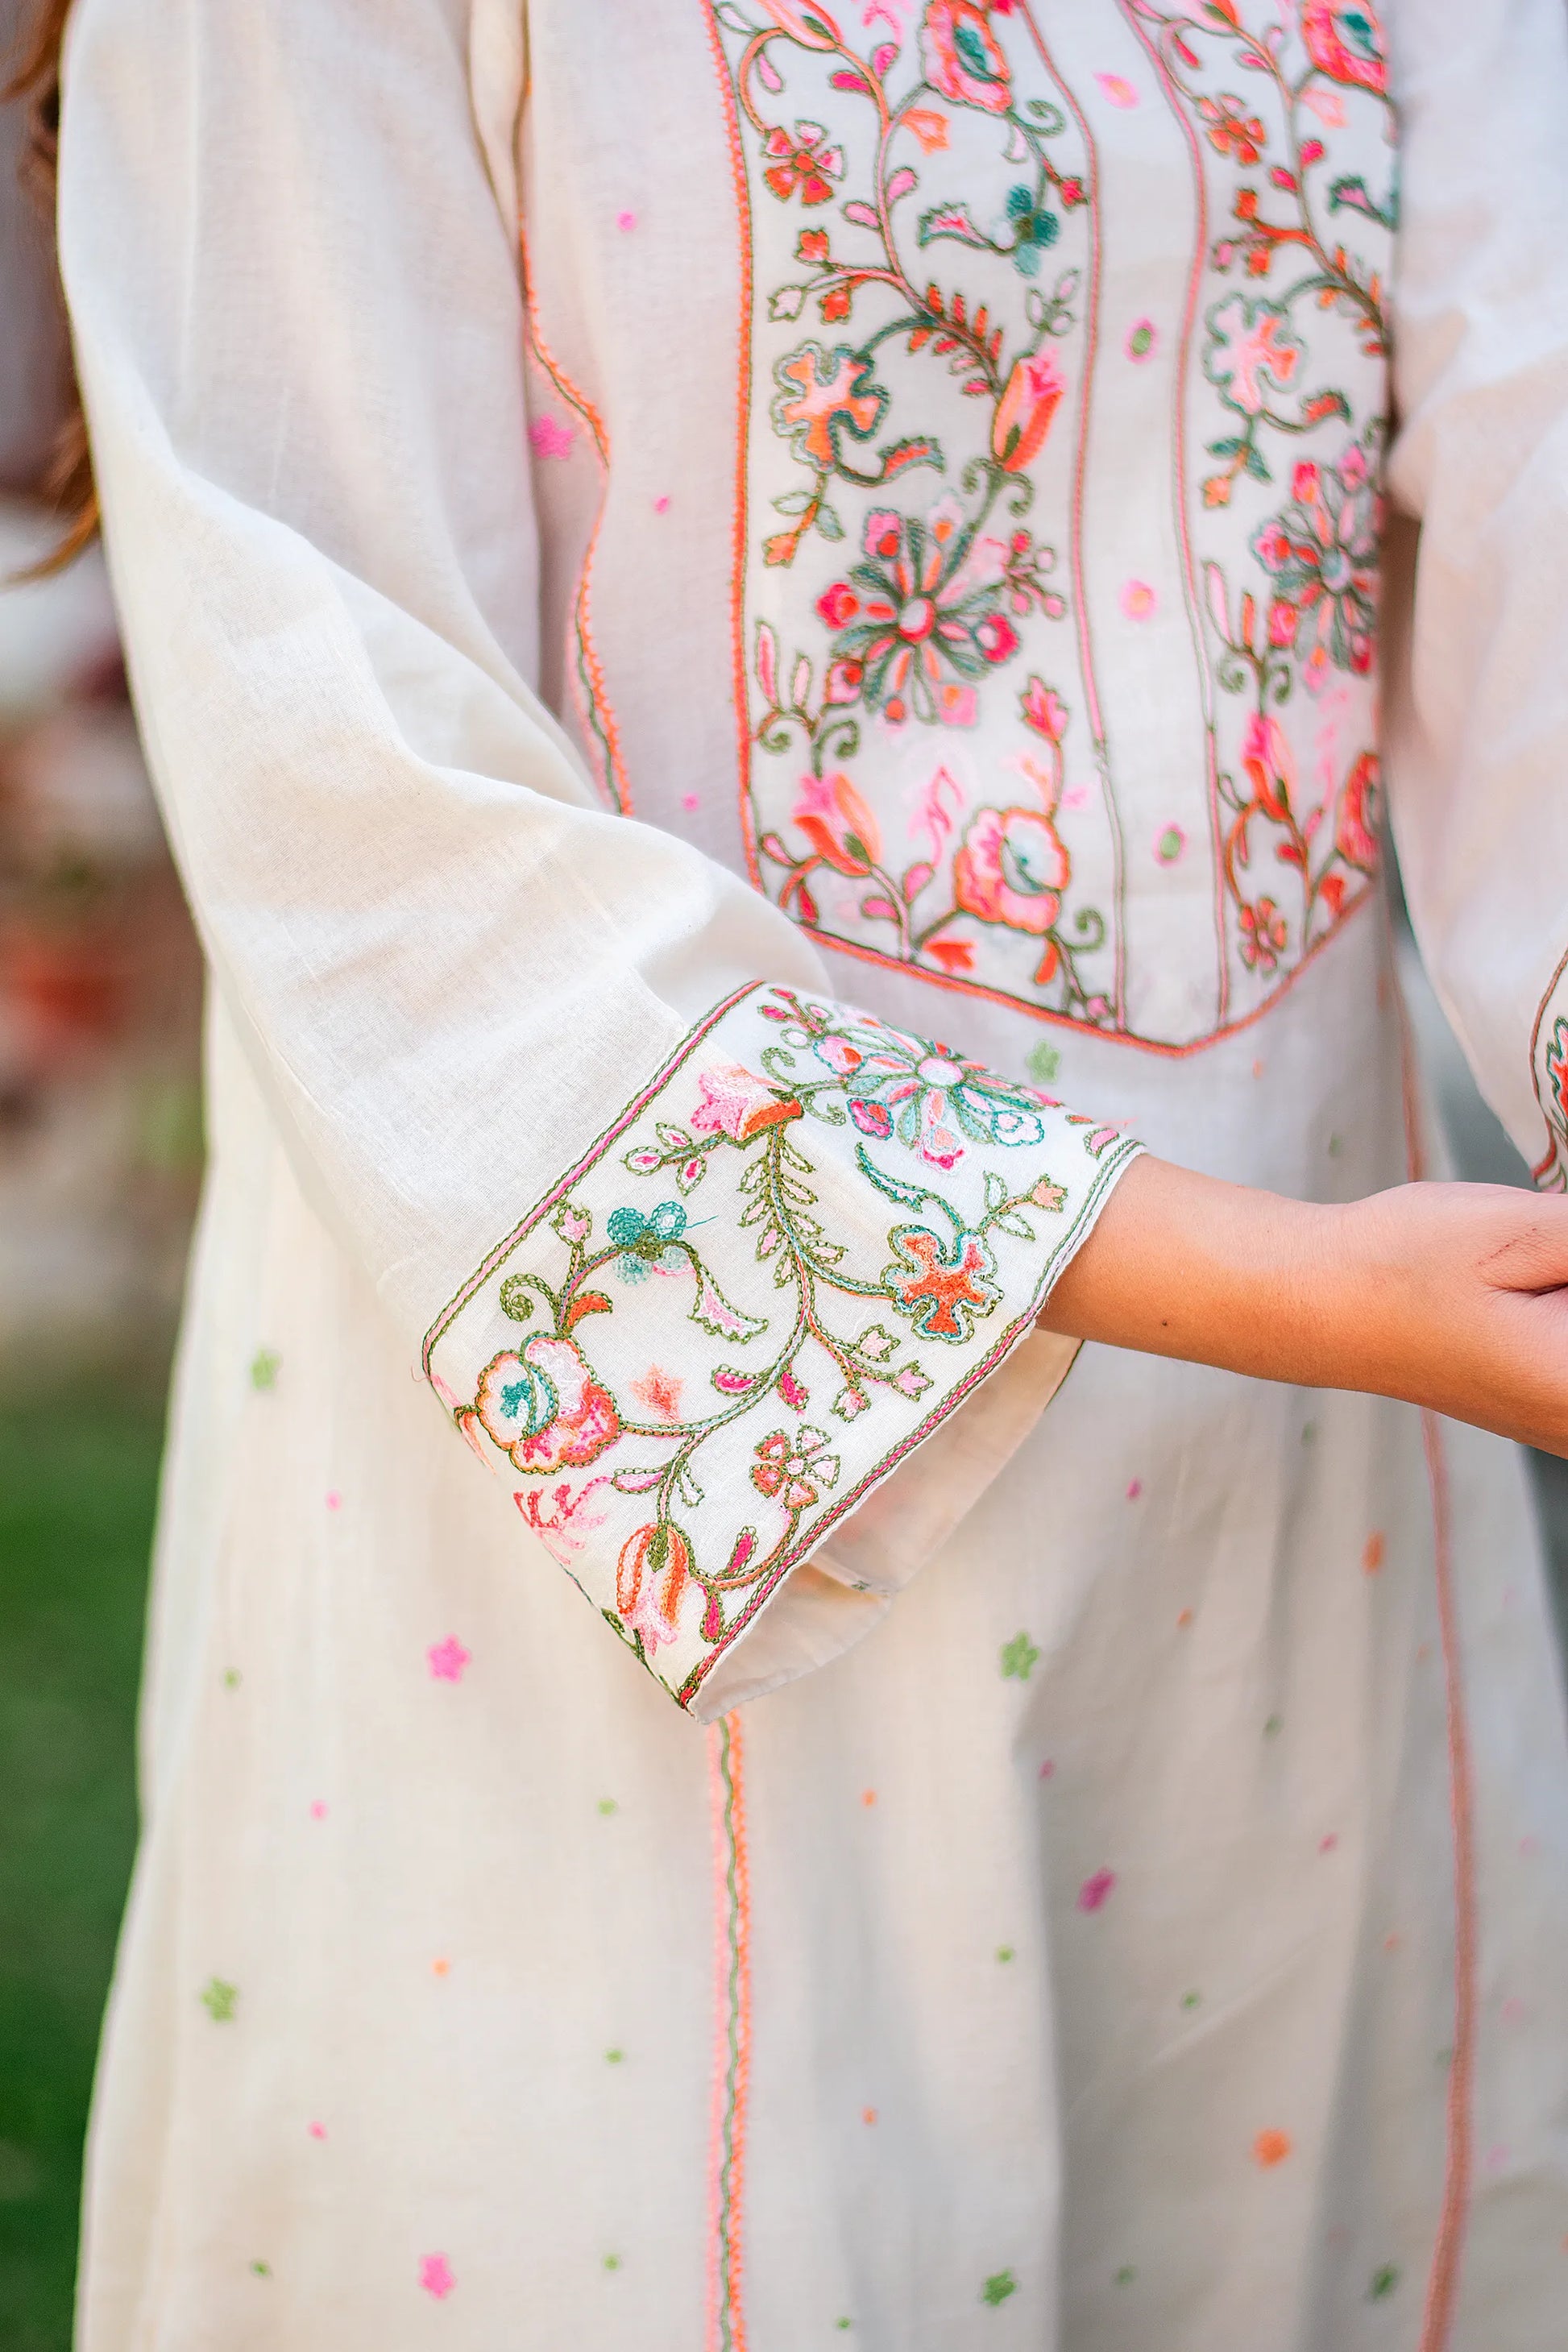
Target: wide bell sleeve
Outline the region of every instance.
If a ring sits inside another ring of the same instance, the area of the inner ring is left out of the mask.
[[[1568,16],[1560,0],[1398,0],[1388,17],[1389,63],[1403,135],[1403,207],[1394,292],[1394,382],[1399,425],[1389,469],[1394,499],[1420,523],[1404,657],[1392,666],[1388,752],[1392,814],[1415,929],[1432,979],[1484,1093],[1543,1186],[1568,1185]]]
[[[679,1704],[704,1717],[836,1654],[881,1612],[1018,1444],[1072,1354],[1034,1320],[1136,1146],[1030,1089],[831,999],[816,953],[781,913],[682,841],[605,811],[536,693],[537,546],[527,462],[511,147],[521,76],[519,16],[489,1],[76,0],[67,59],[60,190],[61,248],[117,592],[152,766],[218,990],[310,1201],[378,1287],[390,1339],[416,1358],[460,1442],[506,1484],[519,1517]]]

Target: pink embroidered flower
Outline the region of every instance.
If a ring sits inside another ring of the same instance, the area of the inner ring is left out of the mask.
[[[1348,863],[1365,872],[1375,873],[1379,861],[1381,806],[1381,775],[1379,756],[1370,751],[1358,757],[1343,787],[1336,826],[1336,845]]]
[[[818,1500],[820,1487],[834,1486],[839,1475],[839,1461],[826,1452],[827,1440],[821,1431],[803,1426],[793,1442],[784,1431],[774,1432],[756,1446],[752,1475],[753,1486],[765,1496],[777,1498],[787,1511],[797,1512]]]
[[[1116,1874],[1109,1868],[1101,1868],[1085,1880],[1079,1889],[1076,1905],[1085,1914],[1094,1913],[1103,1906],[1118,1883]]]
[[[847,582],[840,581],[832,584],[816,601],[816,612],[830,629],[836,630],[846,626],[860,610],[859,598]]]
[[[1270,602],[1268,618],[1268,635],[1270,646],[1282,650],[1294,646],[1300,618],[1298,608],[1287,599],[1276,598]]]
[[[585,1466],[619,1436],[619,1419],[608,1391],[593,1380],[582,1353],[572,1340],[541,1334],[528,1339],[520,1352],[506,1351],[495,1357],[481,1376],[474,1408],[486,1432],[520,1471],[546,1475],[566,1467]]]
[[[1066,389],[1065,380],[1048,351],[1022,356],[1015,362],[994,416],[992,434],[993,454],[1005,471],[1017,472],[1029,465],[1041,448]]]
[[[616,1610],[630,1629],[641,1636],[647,1654],[678,1638],[679,1608],[691,1573],[692,1553],[686,1536],[672,1521],[644,1525],[626,1540],[617,1560]]]
[[[1006,810],[980,809],[971,819],[952,865],[953,892],[956,904],[979,919],[1045,939],[1057,922],[1071,865],[1049,815],[1016,806]],[[1058,953],[1048,941],[1036,979],[1043,982],[1055,974]]]
[[[456,2279],[443,2252],[426,2255],[421,2261],[419,2283],[422,2290],[437,2300],[442,2300],[455,2289]]]
[[[1383,94],[1387,87],[1382,28],[1371,0],[1301,0],[1300,36],[1314,66],[1335,80]]]
[[[1301,352],[1282,307],[1237,292],[1219,303],[1209,314],[1209,341],[1204,355],[1205,371],[1232,407],[1248,417],[1261,414],[1270,392],[1286,390],[1293,380]]]
[[[833,182],[843,177],[844,161],[842,149],[828,142],[827,133],[821,124],[802,121],[795,123],[793,136],[782,124],[768,130],[762,149],[768,161],[763,175],[771,191],[783,202],[798,192],[804,205],[814,206],[828,202],[834,194]]]
[[[1020,710],[1025,722],[1053,744],[1061,742],[1069,716],[1067,708],[1058,696],[1037,677],[1032,676],[1020,698]]]
[[[535,455],[542,458],[567,458],[574,446],[574,431],[571,425],[547,413],[533,420],[528,427],[528,438]]]
[[[921,52],[929,85],[948,100],[999,114],[1007,112],[1013,96],[1008,63],[991,29],[986,12],[973,0],[930,0],[921,37]]]
[[[1250,968],[1271,973],[1287,944],[1287,924],[1272,898],[1262,897],[1253,905],[1243,904],[1237,912],[1241,934],[1240,949],[1243,961]]]
[[[1253,534],[1252,549],[1274,581],[1277,595],[1301,620],[1310,620],[1316,640],[1305,667],[1304,681],[1312,691],[1321,688],[1330,665],[1364,677],[1371,669],[1376,634],[1380,552],[1384,505],[1365,449],[1352,443],[1332,467],[1303,461],[1293,468],[1291,503]]]
[[[455,1635],[449,1635],[443,1641],[431,1646],[426,1652],[429,1673],[434,1679],[459,1683],[467,1666],[471,1661],[471,1654]]]
[[[610,1509],[607,1498],[614,1493],[609,1481],[600,1476],[574,1491],[566,1481],[543,1494],[537,1488],[514,1492],[513,1500],[526,1522],[560,1565],[568,1566],[591,1538],[609,1522]]]
[[[697,1075],[700,1100],[689,1118],[691,1129],[700,1133],[722,1133],[737,1143],[745,1143],[767,1128],[803,1117],[803,1105],[794,1097],[783,1097],[767,1082],[739,1065],[716,1065],[700,1069]]]
[[[671,1422],[679,1418],[683,1380],[657,1365],[650,1365],[644,1377],[630,1383],[629,1393],[660,1418]]]
[[[552,1221],[557,1233],[572,1246],[579,1245],[587,1239],[592,1224],[591,1213],[575,1203],[567,1201],[557,1210]]]
[[[1296,782],[1295,761],[1288,738],[1276,719],[1255,712],[1249,719],[1243,740],[1241,764],[1256,800],[1269,818],[1279,823],[1290,814],[1291,795]]]
[[[1120,599],[1122,611],[1129,619],[1140,622],[1152,617],[1157,607],[1157,593],[1150,583],[1137,579],[1130,579],[1123,584]]]
[[[823,778],[807,773],[800,779],[799,794],[793,813],[795,820],[819,858],[841,875],[862,878],[868,877],[881,859],[882,846],[876,819],[844,772],[837,771]]]

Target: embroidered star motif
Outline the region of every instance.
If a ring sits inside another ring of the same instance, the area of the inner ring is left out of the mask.
[[[1039,1648],[1031,1643],[1026,1633],[1021,1631],[1001,1649],[1001,1670],[1004,1678],[1016,1678],[1021,1681],[1027,1680],[1041,1654]]]

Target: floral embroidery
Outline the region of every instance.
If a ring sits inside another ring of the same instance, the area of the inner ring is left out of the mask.
[[[1548,1150],[1532,1171],[1535,1182],[1543,1190],[1568,1191],[1568,959],[1566,955],[1554,974],[1538,1012],[1531,1044],[1531,1056],[1537,1096],[1548,1128]]]
[[[1188,627],[1201,668],[1211,856],[1194,837],[1196,808],[1134,807],[1102,714],[1094,627],[1084,602],[1083,492],[1108,260],[1096,142],[1127,140],[1114,111],[1148,103],[1152,91],[1107,71],[1071,89],[1023,0],[912,0],[863,32],[812,0],[708,0],[741,172],[738,215],[750,243],[746,443],[736,583],[737,684],[748,850],[753,878],[798,922],[880,961],[1082,1024],[1188,1043],[1166,975],[1132,967],[1145,903],[1221,926],[1211,1032],[1262,1003],[1365,896],[1376,865],[1373,700],[1386,328],[1384,289],[1394,220],[1381,30],[1370,7],[1305,7],[1292,29],[1257,5],[1202,8],[1121,0],[1161,99],[1184,125],[1211,232],[1194,264],[1190,326],[1121,329],[1129,359],[1161,357],[1184,405],[1176,434],[1184,598],[1153,572],[1109,590],[1124,616],[1160,636]],[[1280,730],[1289,793],[1254,791],[1247,734],[1255,716]],[[1190,864],[1137,880],[1128,845],[1164,835],[1194,845]],[[1028,705],[1048,692],[1057,723],[1041,728]]]
[[[471,1660],[471,1654],[455,1636],[447,1636],[438,1643],[432,1645],[426,1654],[431,1678],[457,1683],[460,1681],[464,1671]]]
[[[1106,919],[1091,901],[1072,904],[1073,857],[1056,824],[1072,698],[1045,686],[1059,652],[1050,629],[1069,613],[1056,548],[1026,520],[1080,378],[1092,167],[1064,94],[1017,20],[987,0],[926,0],[911,36],[858,47],[825,10],[773,0],[715,0],[743,150],[757,166],[754,454],[774,520],[748,550],[746,738],[757,878],[797,920],[920,970],[1001,984],[1005,994],[1099,1022],[1110,1016],[1111,997],[1088,970],[1107,950]],[[1013,744],[984,771],[1019,772],[1029,791],[997,806],[941,751],[894,802],[861,780],[896,741],[1001,726]],[[967,112],[992,150],[994,184],[967,169],[962,200],[942,178],[954,128],[947,108]],[[797,183],[777,175],[805,142],[824,164],[823,219],[795,228],[779,209]],[[1048,694],[1058,718],[1048,761],[1029,742],[1029,698]],[[838,331],[837,341],[799,331],[810,315]],[[900,487],[922,472],[941,478],[923,496]]]
[[[1363,895],[1376,866],[1374,711],[1369,687],[1352,694],[1332,681],[1370,681],[1375,653],[1387,326],[1384,284],[1394,198],[1373,194],[1365,171],[1334,170],[1321,130],[1360,130],[1358,154],[1372,156],[1391,140],[1378,18],[1371,6],[1303,5],[1297,44],[1276,25],[1252,29],[1240,5],[1199,10],[1127,0],[1161,65],[1172,103],[1189,109],[1204,151],[1231,167],[1232,187],[1210,192],[1210,215],[1228,217],[1208,257],[1212,272],[1243,280],[1206,305],[1200,363],[1221,412],[1202,444],[1214,467],[1202,482],[1203,534],[1218,551],[1205,558],[1203,609],[1217,686],[1245,707],[1215,713],[1222,870],[1233,940],[1243,971],[1271,984],[1318,943]],[[1265,509],[1245,535],[1249,562],[1236,561],[1237,532],[1206,518]],[[1259,854],[1295,871],[1300,898],[1263,883]],[[1286,447],[1310,436],[1311,455],[1291,458],[1288,499],[1279,498],[1277,467]],[[1359,116],[1324,80],[1358,90]],[[1229,78],[1239,69],[1252,83],[1245,102]],[[1299,686],[1321,707],[1297,712]],[[1309,741],[1317,754],[1310,784],[1304,772]]]
[[[422,2257],[420,2267],[419,2283],[422,2290],[437,2300],[443,2299],[455,2289],[456,2281],[445,2254],[437,2252]]]
[[[215,2022],[231,2021],[236,2018],[239,1989],[236,1985],[215,1977],[210,1979],[201,1994],[202,2002]]]
[[[1018,2284],[1012,2269],[1007,2269],[987,2277],[982,2289],[980,2299],[991,2307],[998,2307],[1017,2291]]]
[[[536,1210],[436,1328],[426,1366],[464,1436],[488,1464],[520,1475],[519,1512],[667,1687],[689,1706],[716,1659],[787,1573],[1014,1344],[1133,1146],[1036,1090],[867,1015],[783,990],[749,989],[715,1011],[548,1203]],[[431,1672],[456,1678],[468,1654],[452,1640],[430,1652]],[[845,856],[869,850],[843,810]]]

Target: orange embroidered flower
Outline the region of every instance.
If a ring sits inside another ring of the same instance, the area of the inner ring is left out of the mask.
[[[808,774],[801,779],[800,795],[794,812],[795,820],[819,857],[841,875],[862,878],[869,875],[881,858],[881,841],[875,817],[843,771],[821,778]]]
[[[690,1576],[692,1555],[689,1539],[674,1522],[666,1521],[641,1527],[627,1538],[619,1554],[616,1573],[616,1611],[630,1629],[640,1634],[648,1654],[678,1638],[679,1608]]]
[[[763,175],[768,186],[782,202],[798,192],[804,205],[818,205],[830,200],[834,193],[833,183],[844,174],[843,149],[828,143],[824,125],[797,121],[793,134],[781,125],[770,129],[763,143],[763,152],[770,159]]]
[[[1015,363],[994,417],[992,437],[993,454],[1005,471],[1017,472],[1031,463],[1043,444],[1066,387],[1064,379],[1048,352],[1023,356]]]
[[[947,149],[950,143],[948,124],[944,116],[931,109],[910,108],[901,117],[903,123],[913,134],[926,153]]]
[[[972,0],[931,0],[920,38],[929,84],[945,99],[998,114],[1007,112],[1012,98],[1010,70],[1005,56],[991,29],[986,11]]]
[[[1266,127],[1258,116],[1244,116],[1240,99],[1226,92],[1217,98],[1200,97],[1196,109],[1206,125],[1210,143],[1221,153],[1233,152],[1239,163],[1249,166],[1258,162],[1267,140]]]
[[[772,404],[773,420],[779,434],[792,442],[797,457],[821,472],[831,469],[837,462],[838,437],[846,428],[862,441],[878,429],[889,395],[872,382],[869,361],[846,346],[828,350],[809,341],[779,362],[774,372],[780,389]]]
[[[988,1250],[977,1235],[965,1234],[948,1255],[934,1233],[915,1226],[896,1229],[889,1238],[902,1263],[889,1265],[882,1278],[902,1311],[910,1315],[917,1333],[923,1338],[968,1341],[976,1315],[988,1315],[999,1294],[989,1278],[994,1269]]]

